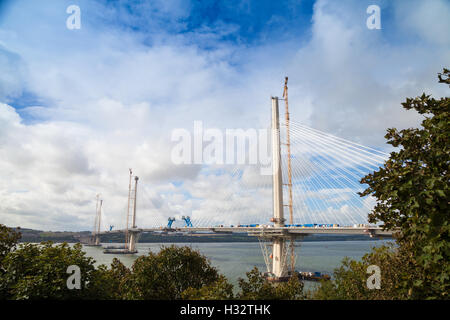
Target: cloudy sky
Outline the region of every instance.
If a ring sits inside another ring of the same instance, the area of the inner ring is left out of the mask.
[[[94,219],[96,194],[101,193],[104,200],[104,226],[114,225],[118,228],[124,225],[129,167],[140,177],[138,227],[164,224],[169,216],[191,215],[198,223],[234,223],[250,221],[271,211],[270,178],[258,176],[257,170],[245,170],[236,175],[235,167],[216,170],[200,165],[176,165],[171,160],[171,134],[176,127],[193,131],[194,121],[199,120],[208,128],[267,128],[270,123],[270,96],[281,96],[284,77],[289,76],[289,103],[292,121],[380,150],[389,151],[383,137],[387,127],[402,128],[419,125],[421,117],[411,111],[404,111],[399,104],[406,99],[425,92],[438,96],[448,95],[447,87],[437,84],[437,74],[450,60],[450,2],[443,0],[344,0],[297,0],[275,1],[266,0],[206,1],[171,0],[133,1],[62,1],[2,0],[0,4],[0,223],[44,230],[91,230]],[[370,15],[365,11],[373,3],[381,8],[381,29],[368,29],[366,21]],[[66,10],[71,4],[80,7],[81,29],[69,29],[66,22],[70,15]],[[259,188],[244,195],[238,185],[245,181],[252,186],[252,179],[257,179]],[[230,208],[229,213],[218,213],[217,208]]]

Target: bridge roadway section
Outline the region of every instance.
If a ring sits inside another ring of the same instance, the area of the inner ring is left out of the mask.
[[[152,232],[178,232],[191,233],[198,232],[202,233],[206,232],[221,233],[247,233],[251,236],[260,236],[267,237],[274,236],[299,237],[314,234],[360,235],[368,235],[371,237],[391,237],[394,232],[390,230],[384,230],[379,227],[373,226],[353,227],[349,226],[339,227],[270,227],[266,226],[252,227],[233,227],[217,226],[215,227],[179,227],[169,228],[165,227],[145,228],[140,228],[128,229],[129,232],[143,233]],[[103,231],[98,234],[126,233],[126,229],[118,229],[120,230]]]

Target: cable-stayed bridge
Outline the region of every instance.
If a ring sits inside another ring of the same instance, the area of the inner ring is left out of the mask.
[[[244,232],[259,238],[267,267],[267,274],[270,279],[277,281],[286,279],[294,273],[295,258],[293,254],[294,242],[300,240],[309,234],[365,234],[371,236],[391,236],[393,232],[384,230],[377,226],[367,224],[367,217],[374,204],[374,200],[369,197],[360,197],[357,193],[364,190],[366,186],[360,184],[361,178],[377,169],[389,156],[385,153],[308,127],[289,120],[289,115],[286,78],[283,99],[272,97],[272,123],[269,131],[270,139],[271,162],[252,165],[205,165],[199,173],[205,179],[191,186],[190,200],[193,204],[190,214],[175,218],[157,210],[150,211],[139,207],[138,202],[148,203],[152,201],[145,186],[138,189],[138,180],[130,169],[128,199],[125,228],[100,232],[101,210],[97,202],[96,224],[92,242],[99,243],[99,235],[109,233],[125,233],[125,241],[121,253],[136,253],[135,244],[142,232],[206,232],[223,233]],[[280,120],[279,100],[285,101],[284,124]],[[145,214],[148,227],[138,226],[139,216]],[[106,249],[106,253],[119,253],[116,249]],[[211,185],[202,182],[213,181],[214,190],[210,190]]]

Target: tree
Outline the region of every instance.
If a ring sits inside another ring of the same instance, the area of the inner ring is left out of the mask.
[[[20,240],[21,234],[9,228],[4,225],[0,224],[0,279],[6,272],[3,262],[4,258],[16,247],[18,241]],[[0,299],[7,299],[7,292],[4,288],[0,282]]]
[[[238,280],[241,291],[238,293],[237,298],[245,300],[295,300],[304,299],[305,297],[303,293],[303,284],[298,277],[291,277],[289,281],[275,284],[268,281],[259,271],[257,267],[254,267],[251,271],[246,273],[247,280],[241,278]]]
[[[449,208],[450,124],[449,120],[450,98],[446,97],[437,100],[423,93],[420,97],[406,99],[402,106],[408,110],[414,109],[425,117],[422,123],[422,128],[410,128],[399,131],[394,128],[389,129],[385,137],[392,146],[402,148],[397,152],[392,152],[384,167],[362,179],[360,183],[365,183],[369,186],[360,196],[365,196],[371,194],[377,198],[377,204],[369,216],[369,223],[383,222],[386,229],[400,228],[398,239],[399,246],[407,247],[412,253],[413,261],[421,271],[421,277],[417,279],[406,279],[401,286],[409,288],[409,297],[414,298],[447,298],[450,290],[450,212]],[[450,70],[444,69],[438,80],[442,83],[449,83]]]
[[[109,280],[102,276],[105,270],[104,267],[96,269],[94,265],[95,261],[90,257],[86,257],[80,244],[75,244],[72,248],[66,243],[55,245],[51,242],[44,242],[40,244],[33,244],[29,243],[23,244],[15,250],[7,254],[3,261],[3,266],[6,272],[0,276],[0,291],[6,294],[2,298],[11,299],[100,299],[109,297],[108,293],[102,289],[105,284],[102,280]],[[67,285],[67,279],[71,276],[67,272],[69,266],[74,265],[80,268],[80,277],[81,289],[69,289]]]
[[[205,285],[198,289],[190,288],[186,289],[182,294],[182,299],[191,300],[229,300],[234,299],[233,289],[233,285],[228,282],[226,278],[222,275],[220,275],[218,280],[210,284]]]
[[[96,270],[95,275],[89,283],[89,287],[93,293],[97,296],[97,299],[118,300],[125,300],[129,295],[131,271],[121,261],[114,257],[109,269],[104,265],[98,266]]]
[[[298,276],[293,276],[286,282],[279,284],[275,287],[275,299],[286,300],[302,300],[307,298],[303,291],[304,287],[303,283]]]
[[[450,85],[450,70],[445,68],[443,68],[443,73],[438,73],[438,75],[439,83],[445,83]]]
[[[198,289],[206,285],[210,285],[219,280],[219,275],[217,271],[203,255],[187,246],[183,247],[178,247],[173,245],[169,247],[162,247],[158,255],[150,252],[148,255],[139,257],[134,263],[132,267],[132,273],[130,277],[130,288],[127,299],[163,299],[170,300],[182,298],[182,293],[189,288]]]
[[[21,234],[18,232],[16,232],[10,228],[9,228],[4,225],[0,224],[0,272],[2,269],[2,261],[9,252],[13,249],[14,249],[21,237]]]
[[[278,283],[270,283],[260,272],[256,266],[251,271],[246,273],[247,279],[240,278],[239,281],[240,292],[235,295],[233,293],[233,286],[228,282],[226,278],[222,276],[215,282],[197,289],[190,288],[183,292],[182,299],[203,300],[223,300],[232,299],[255,300],[294,300],[305,299],[303,292],[303,284],[298,277],[291,277],[288,282]]]
[[[399,285],[402,280],[409,278],[416,278],[420,277],[419,272],[411,262],[410,251],[392,245],[375,248],[367,254],[359,261],[352,260],[348,258],[344,258],[340,267],[334,270],[334,280],[328,281],[322,281],[320,285],[316,291],[312,293],[312,299],[327,300],[387,300],[408,299],[408,289]],[[371,274],[367,272],[369,267],[374,265],[380,267],[380,289],[372,288],[368,288],[367,281]]]

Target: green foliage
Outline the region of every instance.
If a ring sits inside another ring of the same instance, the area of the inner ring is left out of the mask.
[[[116,258],[114,258],[111,264],[111,268],[106,272],[107,275],[109,288],[108,291],[111,292],[111,299],[125,299],[129,291],[131,273],[130,269],[125,266],[121,261]]]
[[[98,269],[95,268],[93,259],[84,255],[81,244],[75,244],[72,248],[66,243],[54,246],[52,242],[44,242],[40,244],[22,244],[15,250],[11,252],[4,258],[3,263],[6,272],[0,276],[0,291],[6,294],[2,298],[13,299],[96,299],[105,298],[101,289],[105,283],[101,279],[102,274],[105,270],[103,267]],[[67,288],[67,279],[71,275],[67,273],[67,268],[71,265],[75,265],[79,267],[81,271],[81,290]]]
[[[215,282],[209,285],[204,286],[199,289],[194,289],[190,288],[183,292],[182,299],[201,300],[223,300],[232,299],[255,300],[295,300],[306,299],[303,290],[303,284],[298,277],[292,277],[288,282],[276,283],[270,283],[259,271],[257,267],[246,273],[247,279],[240,278],[239,281],[240,292],[233,296],[233,286],[222,276]]]
[[[297,300],[305,298],[303,291],[303,283],[296,277],[291,277],[289,281],[275,284],[268,281],[259,271],[257,267],[254,267],[251,271],[246,273],[247,277],[247,280],[240,278],[239,281],[239,286],[241,290],[238,294],[236,298],[247,300]]]
[[[346,258],[342,261],[342,265],[334,271],[335,280],[329,281],[322,281],[318,289],[312,295],[312,299],[327,300],[385,300],[408,299],[408,290],[399,284],[404,280],[410,278],[415,278],[419,277],[419,272],[411,262],[411,252],[402,248],[390,246],[384,246],[374,249],[363,257],[360,262]],[[380,289],[369,289],[367,285],[367,279],[371,274],[366,271],[371,264],[380,267],[381,282]]]
[[[198,289],[190,288],[186,289],[182,294],[182,299],[191,300],[227,300],[234,299],[233,289],[233,285],[228,282],[226,278],[222,275],[220,275],[218,280],[210,284],[205,285]]]
[[[445,68],[443,68],[443,73],[438,73],[439,82],[441,83],[445,83],[450,85],[450,70]]]
[[[307,299],[303,291],[304,286],[302,281],[300,281],[298,277],[295,276],[290,278],[288,282],[285,282],[275,285],[275,292],[274,299],[287,300],[300,300]]]
[[[365,183],[369,186],[361,195],[374,195],[378,201],[374,209],[369,215],[370,223],[383,222],[385,228],[393,229],[399,228],[398,244],[411,250],[415,265],[421,272],[419,279],[409,277],[402,282],[402,287],[409,288],[409,297],[414,298],[447,298],[450,290],[450,217],[449,201],[450,129],[449,113],[450,109],[450,97],[436,99],[424,94],[419,97],[406,99],[402,106],[408,110],[413,109],[425,116],[421,129],[412,128],[401,130],[389,129],[386,138],[391,145],[402,148],[397,152],[392,152],[384,167],[362,179],[360,183]],[[440,83],[449,83],[450,70],[445,69],[439,76]]]
[[[97,267],[95,276],[93,278],[89,283],[89,288],[97,295],[96,299],[119,300],[123,300],[128,296],[131,271],[121,261],[114,257],[109,269],[104,264]]]
[[[17,243],[20,239],[21,235],[13,230],[1,224],[0,225],[0,279],[6,272],[3,262],[4,258],[16,247]],[[8,296],[6,289],[0,284],[0,299],[6,299]]]
[[[238,295],[238,298],[248,300],[267,299],[271,299],[274,293],[274,289],[272,285],[262,276],[257,267],[254,267],[251,271],[246,273],[247,279],[248,280],[241,278],[238,280],[241,291]]]
[[[2,266],[2,262],[6,255],[13,249],[14,249],[21,237],[21,234],[1,224],[0,225],[0,272],[1,272],[3,268]]]
[[[139,257],[133,264],[129,290],[127,298],[134,299],[166,299],[170,300],[182,298],[182,292],[189,288],[198,289],[206,285],[212,284],[218,280],[219,276],[217,270],[211,266],[208,260],[198,252],[188,247],[183,247],[172,246],[168,247],[162,247],[158,254],[150,253],[146,256]]]

